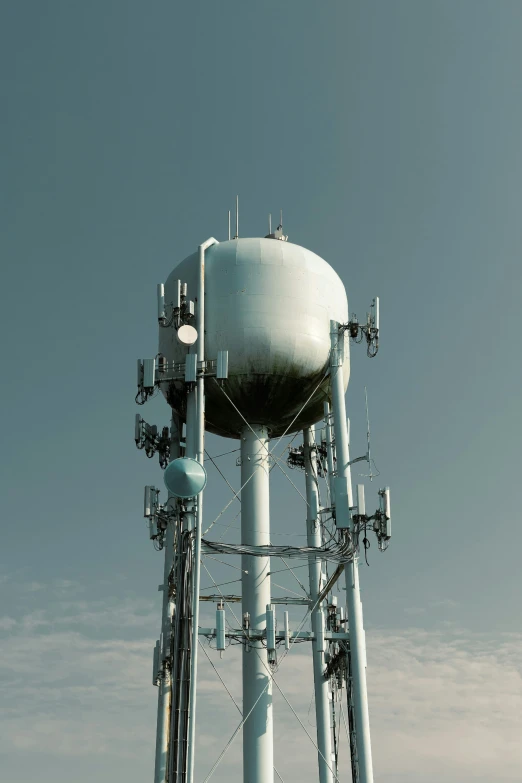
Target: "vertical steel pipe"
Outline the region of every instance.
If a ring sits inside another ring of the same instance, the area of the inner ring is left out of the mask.
[[[335,451],[333,435],[332,419],[329,402],[324,402],[324,416],[326,436],[327,461],[328,475],[328,484],[330,496],[330,504],[332,508],[335,504],[334,480],[335,470]]]
[[[169,746],[172,690],[171,675],[171,632],[174,604],[169,592],[169,579],[173,563],[175,530],[176,520],[170,517],[166,532],[164,570],[162,597],[162,631],[161,636],[160,659],[162,666],[162,675],[159,682],[155,767],[154,783],[165,783],[167,777]],[[181,424],[178,416],[173,411],[171,420],[170,441],[170,460],[178,458],[180,451]],[[169,510],[174,510],[176,501],[169,494],[168,505]]]
[[[360,595],[357,551],[353,559],[345,568],[351,663],[353,682],[355,722],[360,783],[373,783],[373,771],[366,678],[366,648]],[[353,507],[348,433],[346,413],[343,371],[345,333],[340,330],[340,323],[331,320],[331,387],[335,442],[337,462],[337,476],[348,478],[348,506]]]
[[[163,588],[162,627],[160,652],[161,672],[159,685],[157,719],[155,770],[154,783],[166,783],[167,776],[171,706],[170,646],[170,636],[171,608],[169,598],[169,577],[172,566],[174,534],[174,522],[170,519],[166,533]]]
[[[332,767],[332,749],[330,724],[329,682],[324,676],[326,666],[324,644],[324,618],[323,601],[318,605],[317,600],[323,586],[322,559],[309,559],[309,574],[310,596],[312,606],[311,623],[314,636],[312,648],[316,718],[316,730],[318,754],[319,783],[333,783]],[[316,511],[319,507],[318,490],[317,456],[314,427],[303,430],[307,512],[307,545],[313,547],[320,547],[322,543],[321,538],[321,529]]]
[[[199,588],[201,580],[201,535],[203,523],[203,493],[199,492],[196,505],[196,524],[194,534],[194,558],[192,608],[192,639],[190,667],[190,683],[188,729],[187,783],[194,783],[194,755],[196,736],[196,706],[198,663],[199,605]],[[205,249],[217,244],[217,240],[211,237],[199,246],[199,265],[196,319],[196,328],[198,335],[196,346],[198,365],[195,400],[192,404],[195,408],[194,440],[191,448],[195,448],[195,457],[203,466],[205,451],[205,379],[203,375],[203,363],[205,359]],[[189,437],[187,425],[187,446]]]
[[[267,668],[266,651],[261,642],[252,640],[250,649],[243,647],[243,714],[245,721],[243,728],[243,783],[273,783],[273,741],[272,684]],[[241,435],[241,542],[245,545],[268,545],[270,541],[269,491],[269,442],[267,429],[263,427],[244,428]],[[264,631],[266,626],[266,610],[271,601],[270,588],[270,558],[242,555],[242,611],[249,614],[249,625],[252,632]]]
[[[189,697],[187,783],[193,783],[194,779],[197,678],[199,619],[199,602],[201,563],[201,542],[203,518],[203,492],[197,498],[194,542],[192,631],[190,687]],[[196,327],[198,334],[196,345],[197,352],[198,368],[195,406],[196,410],[195,435],[194,443],[196,451],[196,458],[203,466],[204,454],[205,412],[203,363],[205,359],[204,332],[205,328],[205,250],[218,242],[214,238],[210,238],[199,246],[199,265],[196,318]]]
[[[186,422],[185,456],[195,459],[197,454],[197,391],[195,387],[187,393]]]

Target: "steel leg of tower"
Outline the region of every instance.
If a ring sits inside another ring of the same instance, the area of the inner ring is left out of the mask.
[[[171,628],[172,617],[174,605],[169,595],[169,576],[172,568],[174,551],[174,520],[170,520],[166,531],[162,611],[162,647],[160,651],[162,661],[169,662],[164,664],[159,688],[158,699],[155,769],[154,783],[165,783],[167,776],[171,707],[171,703],[170,650]],[[171,421],[171,446],[170,456],[171,460],[179,457],[180,429],[180,421],[177,415],[173,414]]]
[[[154,776],[155,783],[164,783],[166,776],[168,760],[171,702],[171,682],[170,673],[164,671],[159,686],[157,723],[156,746],[155,777]]]
[[[360,783],[373,783],[373,771],[366,678],[366,651],[359,583],[357,553],[352,562],[346,565],[346,591],[353,683],[356,733]],[[339,323],[332,321],[331,326],[332,349],[331,354],[331,382],[335,443],[337,462],[337,475],[348,478],[349,506],[353,506],[348,434],[342,365],[343,359],[344,334],[340,332]]]
[[[198,652],[199,600],[201,565],[201,545],[203,518],[203,491],[197,496],[194,538],[192,614],[191,669],[189,692],[187,773],[187,783],[194,783],[195,755],[197,678]],[[205,357],[205,250],[218,242],[212,236],[198,247],[199,263],[197,293],[196,326],[198,335],[196,345],[197,359],[199,366],[203,364]],[[196,451],[196,458],[203,467],[204,461],[205,414],[205,383],[204,378],[201,373],[197,378],[196,401],[196,418],[194,434],[194,444]]]
[[[332,419],[329,402],[324,402],[324,415],[326,440],[327,456],[328,480],[328,484],[330,495],[330,502],[332,506],[335,506],[334,476],[335,474],[335,461],[334,457],[335,453],[333,433]]]
[[[163,663],[158,696],[155,773],[155,783],[165,783],[167,772],[171,703],[171,688],[170,667]],[[165,562],[163,590],[162,645],[160,653],[164,662],[171,652],[166,648],[170,637],[167,629],[169,624],[168,577],[172,560],[173,523],[169,523],[167,531],[167,540],[165,550]]]
[[[187,722],[187,730],[186,779],[187,783],[194,783],[195,762],[197,675],[198,653],[199,597],[202,523],[203,493],[200,493],[193,505],[187,504],[191,512],[186,515],[189,526],[193,531],[193,560],[192,577],[190,589],[192,596],[192,632],[190,644],[190,681],[188,685]],[[203,379],[199,378],[196,390],[189,395],[191,405],[187,412],[187,444],[191,444],[191,452],[188,456],[197,459],[203,464],[204,436],[204,398]],[[180,769],[178,775],[183,774]]]
[[[259,640],[251,644],[250,651],[243,647],[243,714],[245,722],[243,728],[243,783],[273,783],[273,740],[272,685],[267,668],[266,651]],[[241,543],[251,545],[268,545],[270,541],[269,492],[269,443],[267,430],[263,427],[244,428],[241,438]],[[261,630],[266,627],[266,609],[270,602],[270,558],[242,555],[242,611],[250,615],[250,629]]]
[[[333,783],[332,767],[332,750],[330,724],[329,684],[324,675],[325,666],[324,614],[322,605],[316,605],[322,586],[322,563],[320,559],[313,560],[309,559],[309,570],[310,597],[312,606],[311,618],[312,630],[315,636],[312,648],[314,680],[318,755],[319,783]],[[313,427],[303,430],[307,510],[307,546],[321,547],[321,530],[317,517],[313,512],[318,506],[317,462],[315,448],[315,433]]]

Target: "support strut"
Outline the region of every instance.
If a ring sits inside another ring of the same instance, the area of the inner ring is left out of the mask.
[[[243,783],[273,783],[273,744],[272,685],[267,669],[267,653],[261,641],[252,640],[249,646],[243,646],[243,714],[245,721],[243,728]],[[241,435],[241,543],[256,546],[270,544],[269,487],[269,441],[266,427],[244,428]],[[242,611],[249,616],[246,624],[253,630],[262,632],[266,626],[266,609],[270,602],[270,558],[242,555]]]
[[[332,783],[332,750],[330,724],[329,683],[324,674],[326,666],[325,659],[324,619],[323,602],[319,600],[323,584],[322,561],[318,558],[309,560],[309,572],[310,598],[312,607],[311,616],[312,630],[315,636],[312,646],[317,736],[319,783]],[[320,547],[322,543],[321,538],[321,530],[318,517],[318,484],[317,464],[314,427],[303,430],[307,512],[307,546]]]
[[[360,594],[357,551],[354,551],[353,560],[345,565],[347,610],[348,614],[354,710],[360,783],[373,783],[373,771],[366,678],[366,650]],[[331,386],[337,468],[337,476],[348,478],[348,498],[346,502],[353,508],[348,431],[346,413],[343,372],[344,352],[344,334],[340,329],[339,323],[331,320]],[[355,538],[352,523],[351,535],[354,542]],[[341,498],[336,498],[336,503],[342,502]]]

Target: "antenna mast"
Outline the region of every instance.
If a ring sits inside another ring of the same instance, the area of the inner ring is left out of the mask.
[[[370,435],[370,427],[369,412],[368,401],[367,388],[365,385],[365,402],[367,425],[367,456],[370,472],[369,477],[371,481],[373,478],[371,467],[371,458]]]

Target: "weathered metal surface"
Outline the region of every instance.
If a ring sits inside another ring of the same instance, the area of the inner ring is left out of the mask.
[[[215,359],[219,350],[229,350],[228,378],[223,388],[250,424],[267,426],[271,437],[280,435],[291,425],[290,432],[294,432],[319,420],[323,413],[323,403],[327,398],[330,339],[330,320],[348,321],[348,306],[344,285],[330,265],[314,253],[291,243],[258,238],[233,240],[210,247],[205,254],[205,337],[206,357]],[[206,381],[206,429],[222,436],[237,438],[244,422],[213,378]],[[193,298],[197,289],[198,253],[188,257],[175,268],[165,284],[165,304],[175,301],[178,278],[188,284],[188,297]],[[159,351],[170,361],[183,362],[188,350],[178,342],[173,328],[160,328]],[[184,417],[185,389],[182,380],[162,384],[162,389],[170,405]],[[345,388],[348,383],[349,361],[343,364]],[[319,384],[310,401],[292,425],[293,420]]]

